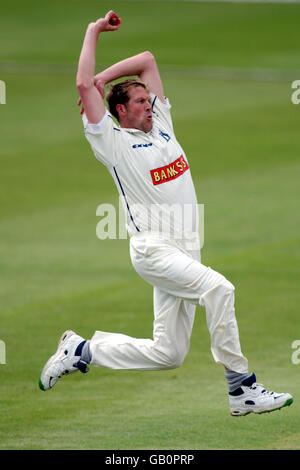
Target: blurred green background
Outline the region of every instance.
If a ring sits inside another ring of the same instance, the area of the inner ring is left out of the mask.
[[[141,1],[18,0],[1,5],[0,30],[0,79],[6,83],[6,105],[0,105],[1,134],[0,291],[0,338],[6,344],[6,364],[0,364],[0,449],[299,449],[300,367],[291,362],[292,342],[300,338],[299,317],[299,137],[300,107],[291,103],[291,82],[300,78],[299,25],[300,4],[254,4],[165,1]],[[235,419],[229,415],[227,390],[222,367],[213,363],[203,309],[198,308],[189,355],[180,369],[161,372],[114,371],[94,368],[87,375],[77,374],[61,381],[53,390],[43,394],[38,387],[39,374],[63,331],[69,328],[90,339],[96,329],[119,332],[138,337],[152,337],[152,288],[139,278],[131,265],[127,240],[99,240],[96,236],[96,207],[103,202],[118,205],[117,191],[107,170],[95,159],[82,131],[75,84],[76,69],[86,26],[113,8],[123,20],[121,30],[100,36],[97,54],[97,70],[145,50],[150,50],[157,59],[166,93],[172,104],[172,115],[177,136],[189,159],[199,203],[205,204],[205,241],[201,261],[226,275],[236,286],[236,310],[243,352],[249,358],[249,368],[267,388],[293,393],[295,401],[291,408],[269,414]]]

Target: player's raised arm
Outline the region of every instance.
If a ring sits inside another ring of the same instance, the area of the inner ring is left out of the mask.
[[[120,19],[115,19],[115,24],[111,24],[117,16],[113,11],[109,11],[104,18],[100,18],[95,22],[89,24],[85,36],[79,60],[78,69],[76,79],[76,85],[80,95],[80,99],[86,114],[87,118],[90,123],[97,123],[101,120],[105,113],[105,108],[103,98],[94,84],[95,66],[95,56],[98,39],[100,34],[104,32],[117,30],[121,24]]]
[[[162,102],[164,99],[163,87],[156,61],[152,53],[148,51],[146,51],[118,62],[95,76],[94,82],[100,93],[103,92],[104,86],[105,84],[122,77],[138,75],[141,80],[147,84],[151,92],[158,96],[158,97]]]

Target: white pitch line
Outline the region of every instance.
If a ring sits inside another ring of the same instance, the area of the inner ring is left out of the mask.
[[[250,68],[227,67],[209,66],[193,66],[167,65],[159,64],[160,73],[164,78],[201,79],[226,80],[273,82],[293,81],[300,78],[300,70],[294,69],[272,69]],[[49,63],[35,62],[33,63],[10,61],[0,63],[0,75],[3,79],[4,74],[19,74],[39,76],[40,75],[76,75],[77,64],[67,63]],[[102,70],[108,67],[108,64],[97,63],[97,70]]]
[[[254,4],[300,4],[300,0],[151,0],[152,2],[161,3],[233,3]],[[134,2],[139,2],[148,1],[150,0],[128,0]]]

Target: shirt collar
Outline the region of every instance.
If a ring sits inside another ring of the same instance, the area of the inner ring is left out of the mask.
[[[153,129],[153,125],[152,128],[148,133],[146,133],[143,131],[139,129],[133,128],[128,128],[120,127],[121,130],[122,128],[122,130],[131,134],[142,133],[144,135],[150,135]]]

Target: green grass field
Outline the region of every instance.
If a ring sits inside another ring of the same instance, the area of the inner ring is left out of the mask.
[[[0,364],[0,449],[300,449],[300,366],[292,363],[292,342],[300,338],[299,309],[299,235],[300,107],[291,103],[291,82],[300,78],[299,32],[298,21],[300,5],[129,1],[60,0],[18,1],[1,6],[1,40],[0,79],[6,82],[6,105],[0,105],[1,134],[0,291],[1,306],[0,339],[6,344],[6,364]],[[189,354],[181,368],[162,372],[115,371],[93,368],[87,375],[77,374],[62,380],[51,392],[43,393],[38,388],[39,374],[63,331],[70,328],[89,339],[97,329],[124,333],[137,337],[152,337],[152,288],[139,278],[131,265],[127,240],[100,241],[96,236],[96,207],[103,202],[117,204],[117,191],[107,170],[95,159],[82,131],[75,84],[76,67],[86,26],[111,8],[118,12],[124,22],[120,31],[102,36],[98,46],[97,69],[144,50],[152,50],[159,64],[166,94],[173,105],[173,120],[177,136],[189,159],[199,202],[205,204],[205,241],[201,261],[226,275],[236,286],[236,310],[243,352],[248,357],[250,369],[267,388],[290,392],[296,398],[293,406],[274,413],[235,419],[229,415],[227,390],[222,367],[213,363],[203,309],[198,309]]]

